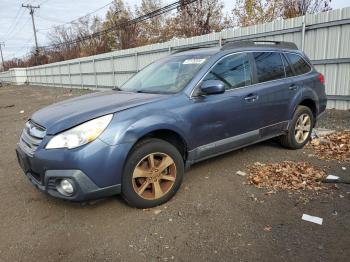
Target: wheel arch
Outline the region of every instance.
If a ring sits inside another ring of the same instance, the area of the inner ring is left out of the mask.
[[[317,101],[314,99],[310,97],[301,97],[301,98],[296,101],[295,100],[294,106],[290,114],[291,114],[289,118],[290,119],[292,119],[298,106],[305,106],[309,108],[312,112],[314,120],[314,126],[316,123],[318,112],[318,108]]]
[[[138,144],[142,141],[146,139],[154,138],[163,140],[173,145],[180,153],[183,158],[184,162],[185,162],[187,158],[188,146],[187,142],[181,134],[173,129],[169,128],[158,128],[156,129],[148,130],[144,133],[140,135],[137,139],[134,140],[132,148],[129,153],[133,151],[131,150]]]
[[[314,120],[316,120],[317,116],[317,112],[318,110],[316,104],[316,103],[313,99],[309,98],[305,98],[307,99],[303,99],[298,105],[299,106],[305,106],[309,108],[311,109],[309,110],[311,110],[313,114]]]

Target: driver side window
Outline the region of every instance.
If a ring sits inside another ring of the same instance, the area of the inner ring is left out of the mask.
[[[227,57],[223,59],[217,64],[215,66],[206,76],[203,81],[212,80],[218,80],[222,81],[225,85],[225,89],[228,90],[243,87],[251,84],[251,70],[249,61],[247,53],[237,53],[239,54],[234,54]]]

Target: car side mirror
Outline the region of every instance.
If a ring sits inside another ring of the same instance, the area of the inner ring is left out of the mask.
[[[222,81],[218,80],[207,80],[202,83],[200,87],[200,94],[205,95],[221,94],[225,92],[225,85]]]

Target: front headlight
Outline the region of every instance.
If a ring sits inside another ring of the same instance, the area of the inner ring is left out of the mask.
[[[106,128],[112,119],[113,113],[109,115],[103,116],[84,123],[57,135],[52,138],[47,145],[46,149],[66,148],[70,149],[78,147],[88,143],[96,139]]]

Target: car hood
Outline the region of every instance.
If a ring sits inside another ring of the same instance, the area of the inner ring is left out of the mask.
[[[81,96],[50,105],[34,113],[31,118],[36,123],[46,128],[46,133],[52,135],[92,119],[108,114],[113,113],[137,106],[155,101],[167,97],[167,95],[157,94],[134,93],[119,91],[107,91],[103,92],[99,92]]]

